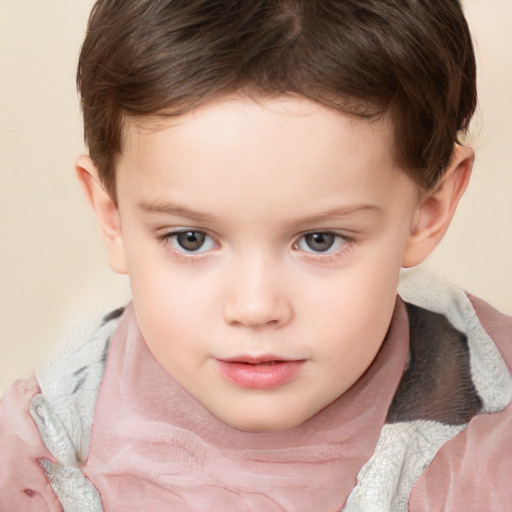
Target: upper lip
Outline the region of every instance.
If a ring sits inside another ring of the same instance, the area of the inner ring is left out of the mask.
[[[270,355],[252,356],[248,355],[244,355],[227,358],[220,358],[219,360],[224,362],[237,363],[253,364],[253,365],[266,363],[273,362],[288,362],[301,361],[302,359],[285,358],[280,356],[269,354]]]

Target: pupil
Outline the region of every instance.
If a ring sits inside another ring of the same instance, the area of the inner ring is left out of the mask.
[[[335,235],[328,233],[313,233],[306,236],[306,242],[309,247],[313,250],[320,252],[324,252],[331,248],[334,243],[335,239]]]
[[[198,232],[191,231],[189,232],[185,232],[177,235],[177,240],[180,246],[187,250],[191,251],[198,250],[204,244],[205,234]]]

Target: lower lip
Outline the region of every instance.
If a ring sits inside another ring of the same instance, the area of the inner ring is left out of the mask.
[[[278,387],[290,381],[297,375],[305,361],[301,360],[297,361],[277,361],[270,364],[250,364],[217,360],[221,373],[225,378],[240,387],[248,389],[270,389]]]

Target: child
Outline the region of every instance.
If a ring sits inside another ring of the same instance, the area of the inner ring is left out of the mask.
[[[467,128],[476,104],[474,58],[468,29],[458,1],[278,0],[256,2],[197,0],[99,0],[93,9],[77,72],[89,153],[76,161],[77,175],[98,218],[113,269],[130,277],[133,301],[124,311],[112,312],[88,343],[71,348],[35,379],[14,383],[0,404],[0,510],[175,511],[217,510],[300,511],[510,510],[512,455],[510,367],[512,363],[512,321],[481,301],[430,276],[412,273],[396,298],[400,270],[420,264],[442,239],[468,182],[474,152],[458,142],[459,133]]]

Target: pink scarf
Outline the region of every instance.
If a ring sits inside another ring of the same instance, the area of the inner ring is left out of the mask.
[[[113,340],[95,412],[90,453],[84,472],[101,493],[105,512],[168,512],[217,510],[229,511],[340,511],[355,484],[358,471],[372,455],[393,396],[405,366],[408,347],[408,324],[403,303],[398,300],[391,326],[386,340],[372,365],[352,388],[305,423],[286,431],[271,433],[247,433],[231,428],[214,417],[183,389],[155,360],[144,342],[131,305],[126,311]]]

